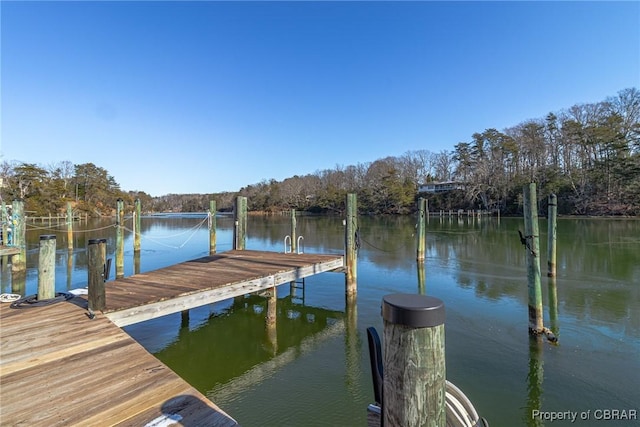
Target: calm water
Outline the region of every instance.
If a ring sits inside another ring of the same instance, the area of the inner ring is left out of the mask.
[[[429,294],[443,299],[447,308],[446,335],[447,375],[473,402],[478,412],[494,426],[572,425],[569,421],[552,423],[531,419],[532,410],[591,412],[590,421],[577,421],[575,425],[603,425],[593,414],[600,409],[640,410],[640,220],[559,219],[558,225],[558,277],[554,283],[542,277],[545,324],[558,333],[559,345],[531,343],[527,333],[527,292],[525,254],[516,231],[523,228],[522,219],[429,219],[425,283],[419,283],[415,259],[415,217],[360,218],[362,245],[359,253],[357,306],[345,308],[343,274],[327,273],[307,279],[304,291],[280,285],[276,331],[265,329],[266,300],[259,296],[241,298],[192,310],[187,320],[176,314],[125,328],[130,335],[245,426],[345,426],[366,425],[366,407],[373,399],[365,328],[373,325],[381,332],[380,306],[383,295],[398,292]],[[208,253],[208,231],[204,216],[144,218],[140,268],[143,272],[202,256]],[[86,239],[108,237],[109,257],[113,257],[116,233],[109,220],[78,225],[86,231],[73,235],[76,249],[70,258],[66,249],[66,228],[58,235],[57,290],[86,286]],[[304,235],[304,252],[341,253],[343,243],[342,219],[326,217],[298,217],[298,235]],[[247,248],[282,251],[289,224],[288,217],[249,217]],[[38,235],[52,233],[56,225],[30,224],[27,281],[15,284],[15,289],[31,294],[36,292]],[[218,251],[231,249],[232,227],[230,218],[218,217]],[[126,232],[125,275],[134,273],[132,236]],[[542,271],[546,273],[546,222],[541,220]],[[11,292],[10,270],[2,265],[2,292]],[[610,422],[606,425],[638,425],[638,421]]]

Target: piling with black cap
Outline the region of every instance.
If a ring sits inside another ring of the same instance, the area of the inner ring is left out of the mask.
[[[444,304],[440,299],[429,296],[413,294],[392,294],[382,297],[382,314],[384,326],[384,345],[383,426],[417,426],[444,427],[446,423],[445,390],[446,384],[444,328],[445,318]]]
[[[88,306],[91,311],[104,310],[106,305],[105,282],[105,276],[106,272],[105,268],[106,256],[106,239],[89,239],[88,244]]]
[[[38,281],[38,292],[37,297],[39,301],[49,299],[53,299],[55,296],[55,263],[56,241],[56,235],[41,235],[39,243]]]

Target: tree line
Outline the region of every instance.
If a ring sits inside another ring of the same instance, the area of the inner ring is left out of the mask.
[[[428,182],[455,181],[462,183],[462,190],[427,195],[431,209],[468,209],[499,210],[504,214],[519,214],[522,210],[522,186],[536,181],[541,202],[551,193],[557,194],[559,214],[640,216],[640,90],[629,87],[600,102],[581,104],[501,130],[489,129],[473,134],[469,140],[457,143],[453,149],[434,153],[426,149],[409,151],[399,156],[390,156],[370,162],[336,167],[278,181],[272,179],[245,186],[236,192],[201,194],[172,194],[154,197],[140,191],[123,191],[112,176],[104,169],[91,163],[75,165],[68,161],[47,166],[7,161],[0,164],[0,197],[4,200],[23,199],[31,216],[65,211],[68,200],[73,203],[74,209],[94,215],[111,215],[117,199],[122,198],[129,205],[138,197],[146,211],[194,212],[208,210],[210,200],[216,200],[219,210],[230,210],[237,195],[247,196],[250,210],[269,212],[293,208],[315,212],[340,212],[344,209],[345,194],[352,192],[357,193],[360,212],[374,214],[405,214],[414,211],[419,186]]]

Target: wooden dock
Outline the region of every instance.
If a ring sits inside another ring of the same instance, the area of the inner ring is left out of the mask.
[[[0,425],[25,426],[115,425],[148,426],[189,425],[234,426],[237,422],[159,361],[118,327],[135,323],[241,295],[260,291],[312,275],[341,268],[343,264],[342,255],[289,254],[255,251],[229,251],[106,283],[106,309],[91,320],[88,315],[85,297],[77,297],[69,301],[42,307],[11,309],[8,304],[0,304]]]

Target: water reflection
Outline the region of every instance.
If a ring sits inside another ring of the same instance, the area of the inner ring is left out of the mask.
[[[544,363],[543,359],[544,339],[540,336],[535,337],[531,337],[529,343],[529,363],[526,384],[527,382],[527,400],[523,417],[524,424],[530,427],[542,427],[544,424],[540,417],[532,416],[536,413],[533,411],[540,411],[542,408],[543,382],[544,378]]]
[[[342,330],[344,326],[336,328],[337,324],[344,325],[344,316],[342,312],[307,306],[293,302],[290,296],[282,297],[271,303],[276,312],[276,320],[267,322],[266,317],[269,311],[269,298],[256,295],[235,298],[228,308],[212,313],[206,321],[198,325],[182,324],[176,339],[154,354],[173,369],[183,378],[199,390],[214,393],[224,385],[225,392],[229,392],[229,382],[243,384],[239,378],[251,371],[252,382],[273,374],[270,369],[262,368],[269,361],[278,366],[293,358],[300,352],[304,342],[324,332]]]

